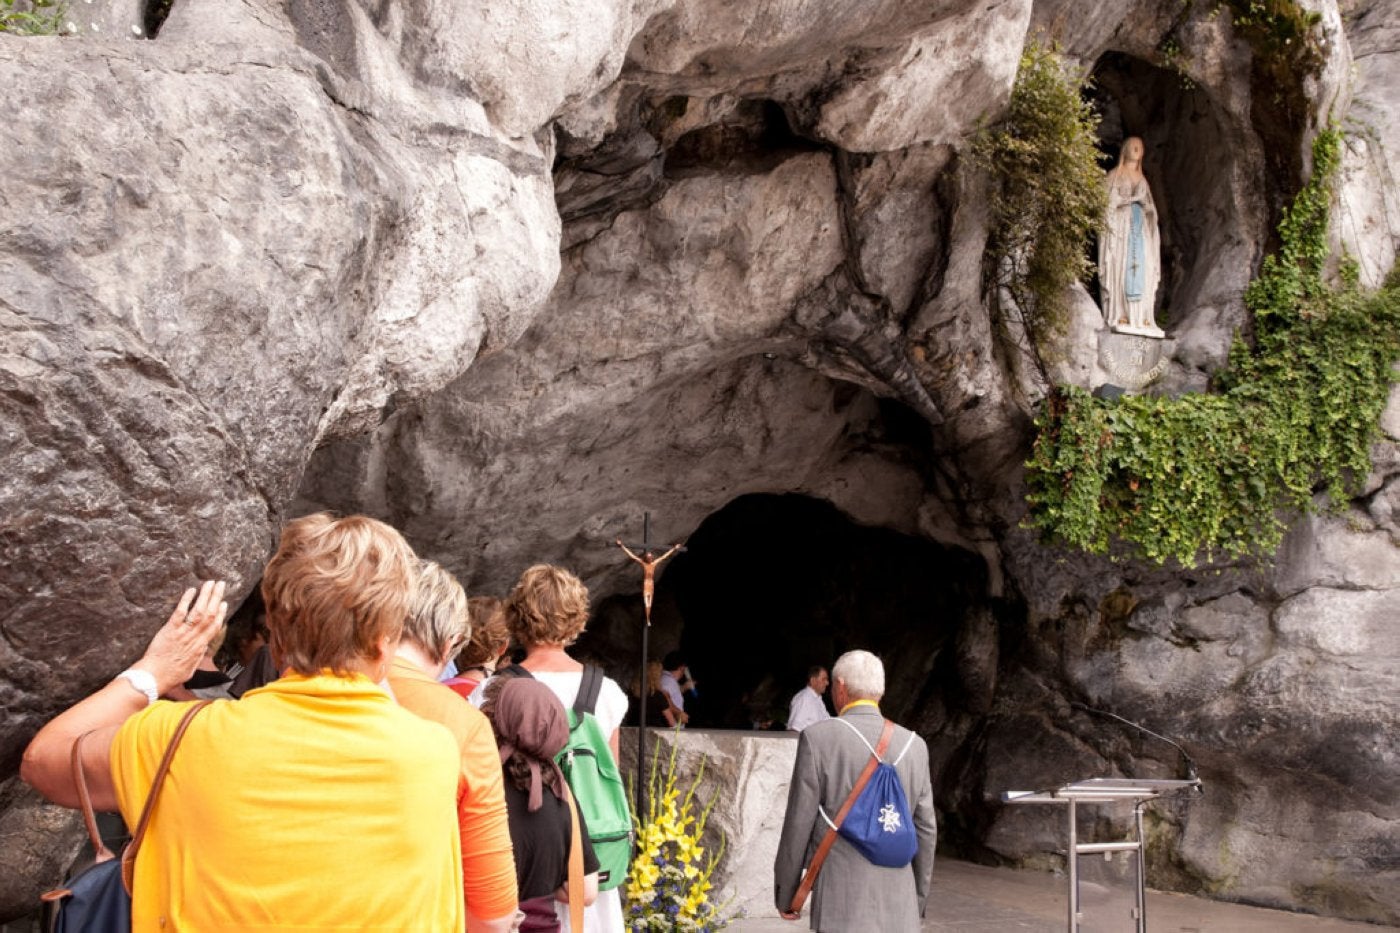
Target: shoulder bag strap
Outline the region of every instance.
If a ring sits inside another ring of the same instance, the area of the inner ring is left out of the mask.
[[[166,777],[177,749],[195,715],[212,702],[212,700],[203,700],[194,704],[184,715],[168,744],[155,775],[132,839],[122,853],[122,877],[124,886],[129,894],[133,891],[135,861]]]
[[[82,744],[92,732],[81,734],[75,741],[71,753],[71,762],[73,777],[78,793],[85,824],[96,856],[94,862],[105,862],[116,856],[104,843],[99,832],[82,761]]]
[[[596,707],[596,703],[601,690],[603,676],[600,668],[592,664],[584,664],[579,690],[572,708],[579,719],[586,713],[593,713]]]
[[[100,835],[82,763],[81,750],[84,741],[91,732],[78,735],[72,747],[70,757],[73,780],[77,790],[85,824],[95,855],[94,864],[112,860],[116,856],[105,844]],[[46,903],[59,901],[72,894],[72,889],[65,887],[61,887],[40,894],[40,900]]]
[[[837,831],[874,772],[890,742],[894,727],[893,721],[885,720],[880,739],[866,765],[833,821],[829,821],[829,828],[818,847],[796,892],[789,910],[799,914],[815,882],[817,876],[837,836]]]
[[[567,782],[561,782],[570,813],[571,835],[567,881],[570,919],[570,930],[580,933],[584,930],[584,860],[580,822],[576,805]]]

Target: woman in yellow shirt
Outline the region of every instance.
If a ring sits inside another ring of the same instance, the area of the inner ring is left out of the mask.
[[[415,592],[415,556],[396,530],[362,515],[336,519],[322,513],[289,522],[262,580],[272,652],[285,676],[239,700],[215,702],[196,716],[176,755],[135,867],[133,930],[249,931],[334,929],[451,931],[464,929],[460,853],[455,826],[459,757],[452,733],[399,707],[381,687]],[[68,759],[76,739],[85,733],[82,766],[96,809],[120,809],[129,826],[135,822],[162,754],[188,705],[156,699],[189,677],[226,614],[222,581],[186,592],[137,665],[45,726],[25,750],[22,777],[56,804],[79,805]]]

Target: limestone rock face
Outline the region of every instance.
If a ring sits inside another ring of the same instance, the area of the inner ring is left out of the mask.
[[[1356,4],[1350,12],[1347,36],[1357,74],[1346,122],[1348,137],[1344,158],[1344,184],[1340,200],[1341,222],[1336,225],[1338,238],[1356,259],[1363,283],[1374,286],[1384,280],[1400,247],[1400,202],[1397,198],[1393,160],[1400,147],[1400,107],[1390,91],[1400,79],[1400,54],[1397,50],[1400,26],[1391,4],[1377,2]]]
[[[1164,699],[1181,713],[1155,722],[1172,724],[1172,733],[1193,738],[1208,782],[1217,789],[1192,804],[1181,843],[1186,868],[1207,881],[1260,903],[1300,905],[1389,923],[1394,911],[1385,892],[1398,878],[1386,860],[1396,816],[1397,712],[1386,696],[1394,696],[1400,642],[1390,624],[1400,593],[1394,590],[1344,590],[1316,585],[1279,603],[1269,616],[1240,593],[1185,612],[1181,623],[1165,636],[1126,641],[1118,654],[1121,664],[1137,665],[1139,677],[1122,677],[1113,708],[1147,711]],[[1287,787],[1287,795],[1266,809],[1252,798],[1259,786]],[[1328,843],[1319,847],[1316,829],[1323,810],[1333,810],[1336,828],[1327,830]],[[1222,838],[1202,831],[1201,823],[1230,822]],[[1184,641],[1194,650],[1171,647]],[[1339,874],[1356,878],[1339,884]]]
[[[539,307],[558,273],[558,222],[552,198],[548,145],[504,139],[470,99],[414,105],[410,94],[376,94],[370,69],[339,73],[293,41],[291,23],[275,30],[256,20],[238,26],[261,37],[256,45],[0,38],[0,73],[9,89],[0,140],[11,156],[0,184],[0,385],[0,452],[5,611],[0,694],[8,714],[0,731],[0,760],[9,774],[40,721],[134,661],[183,588],[206,576],[227,577],[238,596],[252,588],[317,440],[378,421],[386,404],[435,390],[464,369],[480,347],[513,341]],[[366,20],[351,18],[347,30],[361,29],[361,50],[377,42]]]
[[[1237,572],[1169,581],[1135,573],[1106,575],[1081,596],[1052,582],[1082,571],[1066,568],[1035,584],[1046,608],[1064,620],[1066,601],[1082,600],[1058,631],[1042,630],[1016,661],[1033,674],[1014,678],[1021,704],[1043,712],[1047,722],[1029,728],[1017,717],[995,730],[1001,741],[1029,740],[1028,732],[1048,728],[1077,753],[1016,762],[1022,783],[1043,787],[1089,775],[1180,776],[1181,764],[1171,746],[1064,702],[1064,695],[1082,697],[1085,705],[1116,712],[1186,745],[1208,787],[1203,797],[1155,806],[1154,830],[1181,859],[1174,865],[1160,852],[1152,870],[1160,883],[1199,884],[1232,898],[1393,923],[1395,906],[1385,892],[1397,879],[1390,858],[1396,809],[1396,658],[1400,645],[1390,624],[1395,600],[1394,547],[1385,533],[1356,531],[1344,519],[1305,520],[1292,532],[1271,579]],[[985,843],[1003,856],[1037,864],[1056,822],[1011,806],[996,809]],[[1069,690],[1046,687],[1063,678]]]
[[[692,2],[678,3],[653,18],[633,41],[629,54],[629,62],[643,72],[669,76],[701,86],[711,74],[716,84],[768,77],[817,63],[834,53],[842,54],[853,48],[888,46],[901,43],[923,28],[977,5],[960,0],[922,0],[912,4],[883,0],[870,3],[851,0],[823,3],[811,0],[754,6],[729,2]]]
[[[348,428],[396,394],[426,393],[457,372],[495,328],[508,341],[552,281],[558,258],[550,249],[553,213],[543,153],[513,151],[471,130],[426,136],[414,145],[397,144],[388,131],[372,148],[355,137],[376,131],[329,96],[312,58],[293,48],[267,50],[260,62],[237,48],[195,50],[127,42],[113,47],[5,41],[0,56],[17,107],[2,131],[16,157],[5,180],[4,276],[9,323],[5,345],[6,505],[11,666],[25,693],[54,676],[106,674],[112,642],[83,637],[98,618],[146,616],[113,636],[122,655],[133,656],[171,597],[196,574],[225,574],[246,592],[316,438]],[[86,580],[56,614],[47,582],[55,577]],[[61,656],[39,646],[38,631],[75,642]],[[61,140],[56,117],[92,132]],[[4,756],[12,761],[23,729],[6,734]],[[91,685],[82,676],[63,693]],[[479,236],[446,236],[471,227]]]
[[[1075,291],[1070,332],[1040,371],[1015,314],[997,312],[987,267],[988,181],[969,154],[971,137],[1004,109],[1022,48],[1033,33],[1054,40],[1094,83],[1106,156],[1129,134],[1147,140],[1146,170],[1162,215],[1166,392],[1203,391],[1248,318],[1241,297],[1305,168],[1311,133],[1332,117],[1350,129],[1335,234],[1371,284],[1388,276],[1400,243],[1394,3],[1311,0],[1326,40],[1319,74],[1302,81],[1303,111],[1281,109],[1254,50],[1223,16],[1165,0],[1100,2],[1091,18],[1069,0],[789,0],[600,0],[587,4],[316,0],[177,0],[155,41],[0,37],[0,145],[0,471],[2,779],[42,720],[135,660],[178,592],[201,577],[223,576],[246,595],[285,517],[320,506],[383,516],[477,593],[503,593],[528,563],[565,563],[586,579],[615,654],[630,646],[636,570],[612,546],[650,511],[669,542],[748,493],[797,494],[828,502],[854,523],[931,541],[981,591],[897,634],[856,625],[827,647],[894,644],[890,711],[927,735],[950,846],[1047,867],[1061,842],[1054,818],[1000,807],[1000,791],[1099,774],[1167,774],[1176,753],[1083,708],[1109,709],[1183,741],[1198,760],[1210,793],[1152,818],[1154,882],[1246,900],[1395,923],[1397,801],[1394,609],[1400,518],[1400,400],[1389,408],[1363,495],[1344,515],[1298,522],[1275,566],[1163,569],[1063,552],[1027,535],[1021,479],[1036,404],[1053,382],[1095,384],[1094,283]],[[0,916],[23,913],[69,851],[73,820],[19,797],[11,783],[0,798],[5,833],[68,832],[44,858],[4,856]],[[738,873],[760,873],[784,776],[753,773],[741,748],[715,747],[726,781],[748,780],[763,809],[722,815]],[[103,24],[132,14],[116,1],[91,8]]]
[[[602,3],[555,4],[538,0],[515,0],[502,4],[448,4],[411,0],[394,7],[379,29],[397,47],[406,70],[419,84],[463,92],[484,106],[494,125],[509,136],[531,136],[567,103],[591,97],[612,82],[619,72],[630,40],[651,15],[672,5],[675,0],[614,0]],[[367,13],[374,17],[376,4],[364,3]]]
[[[1009,97],[1032,5],[1024,0],[1011,0],[954,11],[896,51],[898,61],[864,76],[858,72],[829,99],[818,106],[815,133],[849,151],[877,151],[908,147],[914,143],[957,144],[970,126],[1003,106]],[[909,88],[922,89],[927,96],[910,94]]]
[[[38,905],[36,892],[60,886],[88,838],[82,820],[76,813],[50,805],[15,775],[0,783],[0,837],[5,840],[5,872],[0,877],[0,901],[13,914],[33,911]]]
[[[142,0],[103,0],[68,7],[64,14],[64,30],[67,36],[76,39],[111,41],[118,39],[139,39],[145,37],[145,13],[146,3]]]

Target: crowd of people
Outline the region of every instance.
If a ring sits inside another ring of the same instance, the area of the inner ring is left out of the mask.
[[[531,566],[506,600],[471,607],[460,584],[441,566],[418,558],[396,529],[368,517],[316,514],[288,522],[261,581],[263,615],[238,636],[234,674],[214,664],[228,609],[220,580],[186,591],[137,664],[45,725],[29,744],[20,767],[24,779],[55,803],[78,808],[80,776],[95,809],[117,811],[134,827],[164,751],[190,704],[166,700],[229,696],[200,710],[179,744],[134,869],[132,929],[210,931],[312,929],[453,930],[490,933],[571,929],[571,897],[589,907],[585,930],[623,930],[617,891],[597,892],[597,868],[586,830],[554,760],[570,732],[565,706],[577,689],[582,667],[565,652],[588,618],[588,592],[576,576],[556,566]],[[608,679],[597,707],[615,752],[626,696]],[[523,665],[534,678],[492,677],[512,636],[528,651]],[[229,689],[258,665],[260,653],[275,670],[243,691]],[[583,851],[582,876],[571,890],[569,860],[575,845]],[[460,659],[458,677],[438,681],[453,659]],[[484,711],[464,700],[485,687]],[[80,752],[76,774],[71,755],[81,736]]]
[[[260,583],[261,606],[225,636],[225,582],[211,581],[186,591],[136,664],[41,728],[24,753],[20,776],[52,801],[76,808],[84,791],[96,810],[118,811],[134,827],[161,761],[192,704],[182,701],[217,698],[197,712],[179,743],[134,868],[132,929],[193,931],[356,929],[620,933],[625,929],[618,878],[603,870],[582,811],[558,762],[585,703],[614,769],[629,698],[615,682],[569,655],[588,619],[589,593],[576,575],[550,564],[529,567],[506,599],[468,598],[459,582],[439,564],[419,559],[396,529],[364,516],[335,517],[321,513],[288,522]],[[793,719],[805,718],[776,875],[780,913],[796,920],[785,901],[823,829],[816,817],[861,753],[825,711],[826,669],[813,668],[807,689],[793,701]],[[637,687],[636,714],[656,726],[683,727],[695,686],[683,654],[651,662]],[[883,691],[883,677],[843,657],[832,670],[833,700],[853,731],[867,733],[883,721],[868,710]],[[921,739],[899,776],[909,775],[925,852],[910,878],[888,882],[922,911],[933,848],[926,748]],[[859,871],[848,863],[845,882],[817,881],[813,919],[846,917],[831,901]],[[878,929],[905,929],[906,911]],[[509,664],[512,641],[524,656]]]

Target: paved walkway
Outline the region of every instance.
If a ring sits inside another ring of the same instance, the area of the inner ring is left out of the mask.
[[[1066,883],[1064,877],[1047,873],[993,868],[941,858],[934,869],[934,887],[923,928],[924,933],[1063,933],[1066,929]],[[1223,903],[1202,898],[1148,890],[1148,928],[1151,933],[1377,933],[1396,928]],[[803,933],[809,928],[805,914],[801,922],[787,922],[775,917],[743,919],[730,928],[738,933]],[[1116,925],[1082,925],[1084,933],[1132,933],[1131,920]]]
[[[934,871],[934,890],[923,929],[924,933],[1062,933],[1066,930],[1064,877],[1046,873],[992,868],[940,858]],[[1230,904],[1185,895],[1148,891],[1149,933],[1378,933],[1396,928]],[[744,919],[729,928],[736,933],[806,933],[809,924],[805,915],[800,922],[786,922],[775,916]],[[1131,921],[1118,925],[1083,925],[1083,933],[1132,933]],[[0,925],[0,933],[37,933],[39,926],[32,920]]]

